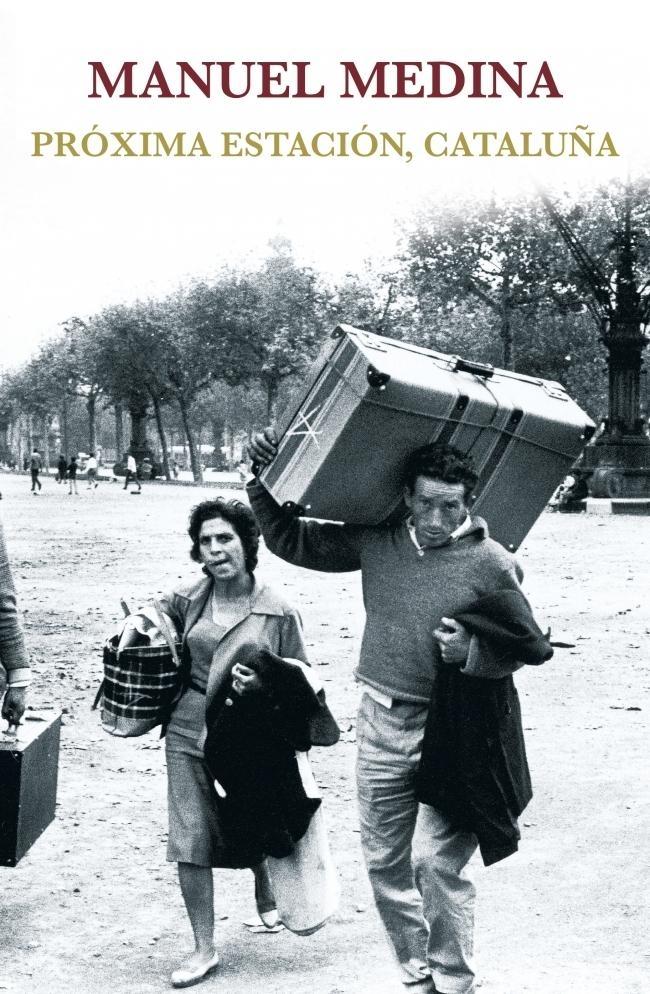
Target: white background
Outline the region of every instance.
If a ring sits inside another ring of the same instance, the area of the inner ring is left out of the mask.
[[[642,170],[648,158],[647,111],[649,93],[644,15],[628,0],[614,4],[550,2],[541,5],[466,3],[307,2],[171,3],[152,0],[97,2],[16,0],[2,5],[0,22],[3,150],[2,229],[1,366],[22,361],[71,314],[86,316],[109,304],[167,292],[188,277],[209,275],[219,264],[263,255],[269,238],[279,233],[291,238],[298,258],[336,276],[358,267],[364,258],[390,254],[395,244],[395,225],[424,197],[453,196],[458,191],[510,193],[535,181],[573,189]],[[388,159],[58,158],[32,158],[32,131],[125,131],[201,132],[212,151],[224,130],[357,131],[366,123],[371,130],[405,130],[416,154],[411,164]],[[101,60],[115,73],[123,61],[139,61],[143,80],[154,60],[160,61],[173,85],[175,62],[266,60],[312,62],[312,81],[326,84],[326,99],[228,100],[218,93],[209,100],[198,94],[187,100],[87,99],[92,84],[88,61]],[[524,61],[534,70],[547,59],[563,99],[520,100],[509,94],[500,100],[453,99],[340,100],[343,59],[366,71],[377,61]],[[570,131],[581,123],[599,134],[610,131],[621,159],[431,159],[421,152],[422,137],[430,131]]]

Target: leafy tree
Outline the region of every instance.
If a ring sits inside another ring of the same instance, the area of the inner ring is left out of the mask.
[[[279,388],[283,380],[304,371],[315,356],[324,336],[324,319],[323,300],[315,273],[307,267],[298,266],[293,256],[291,243],[287,239],[277,238],[270,242],[271,251],[260,269],[253,277],[259,293],[259,307],[256,317],[258,324],[258,341],[262,349],[259,378],[267,393],[267,417],[270,422],[275,416]]]
[[[161,302],[149,301],[140,310],[141,330],[147,341],[146,362],[149,370],[148,381],[152,388],[152,398],[173,400],[178,404],[184,431],[188,444],[193,477],[196,482],[202,482],[202,470],[191,416],[191,408],[197,397],[215,376],[210,338],[207,343],[203,340],[200,318],[193,295],[182,291],[178,291]]]
[[[8,394],[16,409],[28,417],[30,425],[34,419],[42,425],[45,465],[49,466],[49,434],[54,418],[59,415],[61,421],[64,451],[67,451],[67,406],[70,398],[74,395],[78,381],[78,374],[73,351],[66,336],[47,341],[26,364],[9,377]],[[30,428],[30,446],[32,440]]]
[[[349,273],[331,292],[328,304],[328,314],[331,324],[343,323],[384,336],[414,341],[418,339],[420,314],[415,296],[408,282],[408,273],[399,258],[379,264],[371,264],[366,262],[358,273]]]
[[[207,427],[210,440],[218,453],[224,443],[232,447],[238,438],[250,437],[252,431],[264,425],[266,416],[266,397],[259,385],[232,386],[222,381],[215,381],[206,388],[197,399],[192,412],[193,422],[197,429],[201,426]],[[231,464],[231,455],[227,459]]]
[[[11,430],[19,416],[11,389],[11,377],[7,374],[0,374],[0,461],[9,462],[12,458],[10,438]]]
[[[517,317],[547,301],[552,301],[559,308],[566,309],[576,305],[569,286],[560,287],[555,277],[554,262],[557,255],[559,237],[539,203],[526,198],[498,201],[494,198],[488,203],[466,201],[458,205],[430,204],[422,209],[407,232],[405,259],[408,265],[411,285],[422,315],[440,313],[441,308],[451,311],[472,299],[486,310],[501,342],[503,367],[515,369],[517,362],[514,332]]]
[[[72,391],[84,399],[88,420],[88,437],[87,444],[89,453],[97,450],[97,431],[96,427],[97,405],[105,390],[102,380],[102,354],[87,322],[75,316],[62,323],[65,334],[65,354],[68,358],[68,381]]]
[[[151,391],[156,390],[157,384],[152,378],[148,347],[152,342],[143,329],[138,309],[134,306],[118,305],[105,309],[88,322],[88,331],[93,341],[92,345],[97,381],[116,405],[128,409],[131,422],[130,448],[139,459],[151,452],[147,435],[147,419],[151,401]]]
[[[315,274],[309,267],[299,266],[294,259],[291,244],[286,239],[276,238],[270,244],[271,252],[258,268],[244,272],[224,274],[216,287],[221,308],[220,321],[220,337],[230,356],[230,370],[223,368],[221,377],[232,385],[256,379],[262,386],[266,395],[266,419],[269,423],[275,417],[280,387],[286,379],[303,372],[315,356],[323,339],[326,323],[325,296]]]

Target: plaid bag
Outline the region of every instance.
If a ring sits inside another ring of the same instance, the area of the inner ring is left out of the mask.
[[[105,643],[103,651],[104,676],[92,708],[96,708],[101,698],[101,723],[104,730],[118,737],[139,736],[158,726],[167,722],[174,706],[180,697],[184,688],[183,674],[179,660],[180,643],[175,643],[163,625],[162,629],[168,641],[167,645],[144,645],[127,647],[118,652],[119,635],[114,636]]]

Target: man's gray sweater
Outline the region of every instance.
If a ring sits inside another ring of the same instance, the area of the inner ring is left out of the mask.
[[[478,599],[497,590],[519,589],[522,572],[513,555],[487,536],[487,525],[480,518],[458,539],[440,547],[418,550],[405,525],[364,527],[296,518],[282,511],[261,484],[255,482],[248,485],[249,500],[269,549],[281,558],[296,565],[322,571],[343,572],[361,569],[366,620],[356,677],[394,699],[429,703],[437,669],[442,664],[438,644],[433,634],[443,617],[452,617],[471,606]],[[499,677],[518,668],[516,661],[504,661],[502,666],[491,660],[492,670],[485,672],[485,660],[479,664],[479,645],[474,639],[464,672]]]

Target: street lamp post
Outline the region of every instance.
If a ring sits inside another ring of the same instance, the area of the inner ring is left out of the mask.
[[[604,270],[602,263],[592,258],[567,221],[559,213],[547,197],[543,196],[544,203],[563,240],[571,252],[592,295],[592,312],[600,315],[601,340],[607,348],[609,381],[608,414],[602,431],[584,451],[583,466],[591,472],[589,483],[591,495],[598,497],[650,497],[650,439],[646,438],[641,411],[641,376],[644,350],[650,340],[646,332],[648,316],[648,298],[643,298],[638,289],[636,239],[631,222],[630,187],[625,192],[623,224],[615,233],[616,267],[612,280]]]

